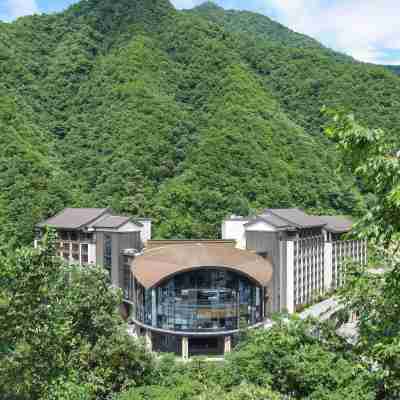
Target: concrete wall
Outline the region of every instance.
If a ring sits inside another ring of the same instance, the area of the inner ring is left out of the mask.
[[[98,265],[103,265],[104,255],[104,238],[106,234],[112,237],[112,255],[111,278],[112,284],[121,288],[123,284],[123,258],[121,254],[121,250],[126,249],[140,249],[141,243],[139,231],[135,232],[106,232],[100,231],[96,233],[97,237],[96,246],[96,256]]]
[[[146,244],[147,241],[152,239],[152,221],[149,219],[138,219],[138,221],[144,226],[140,228],[141,234],[141,238],[143,243]]]
[[[266,256],[272,260],[273,268],[273,276],[272,285],[270,289],[271,303],[271,311],[275,312],[280,310],[280,302],[279,298],[281,285],[281,264],[282,252],[280,245],[279,237],[277,232],[266,232],[247,231],[246,234],[247,250],[254,251],[259,254],[266,254]]]
[[[240,249],[246,249],[246,241],[245,228],[244,226],[248,221],[244,219],[240,219],[236,220],[225,220],[222,224],[222,239],[232,239],[236,240],[236,247]]]
[[[270,232],[276,232],[276,228],[269,224],[263,221],[259,221],[246,227],[246,231],[250,231],[263,232],[265,231]]]

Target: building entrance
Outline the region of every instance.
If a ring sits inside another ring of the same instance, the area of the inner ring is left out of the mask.
[[[224,345],[223,338],[219,337],[201,337],[199,338],[193,337],[189,339],[189,356],[209,356],[224,355]]]

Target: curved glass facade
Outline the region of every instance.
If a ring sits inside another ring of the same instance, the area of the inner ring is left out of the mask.
[[[261,287],[252,282],[246,277],[230,271],[214,268],[216,269],[200,269],[176,275],[155,288],[149,289],[144,289],[137,280],[135,286],[136,319],[148,325],[162,329],[180,331],[202,331],[206,332],[235,330],[242,326],[253,325],[263,320],[262,300],[263,292]]]

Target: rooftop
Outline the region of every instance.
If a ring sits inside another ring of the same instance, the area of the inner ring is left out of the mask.
[[[134,258],[132,266],[135,271],[135,276],[144,287],[149,288],[153,287],[158,284],[163,280],[172,276],[178,273],[196,269],[209,268],[223,268],[235,271],[245,275],[264,286],[268,285],[272,278],[272,265],[270,261],[260,256],[248,251],[240,250],[228,245],[216,245],[199,241],[196,243],[183,242],[181,245],[177,243],[145,250],[144,254]]]
[[[86,228],[105,229],[118,229],[127,223],[131,221],[140,228],[144,225],[141,222],[152,221],[146,218],[137,218],[137,219],[126,216],[112,215],[111,209],[107,208],[66,208],[56,215],[38,224],[37,227],[43,227],[47,225],[58,229],[73,230]]]
[[[351,231],[353,223],[352,223],[351,219],[348,218],[343,216],[321,216],[320,218],[325,221],[326,225],[325,224],[325,229],[331,232],[336,233],[342,233]]]
[[[93,224],[93,228],[104,228],[117,229],[129,222],[132,218],[124,216],[119,216],[107,215],[102,218]],[[143,225],[139,223],[138,223],[135,223],[141,226]]]
[[[38,224],[37,223],[37,227],[51,226],[55,228],[64,229],[79,229],[88,226],[104,215],[111,211],[107,208],[67,208],[62,211],[56,215]]]
[[[277,216],[281,220],[286,222],[290,225],[292,225],[295,227],[302,228],[323,227],[326,223],[321,217],[317,216],[308,215],[303,211],[297,208],[291,208],[289,209],[266,209],[262,215],[262,216],[266,218],[270,218],[274,217],[275,220]]]

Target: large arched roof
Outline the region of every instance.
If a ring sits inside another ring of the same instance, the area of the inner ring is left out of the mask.
[[[134,260],[132,266],[135,277],[144,287],[149,288],[154,287],[167,278],[179,273],[196,269],[207,268],[225,268],[245,275],[255,281],[260,285],[267,286],[270,282],[272,278],[272,265],[270,261],[260,256],[248,251],[240,250],[230,246],[223,246],[197,243],[193,244],[170,245],[152,249],[145,251],[143,255],[137,256]]]

